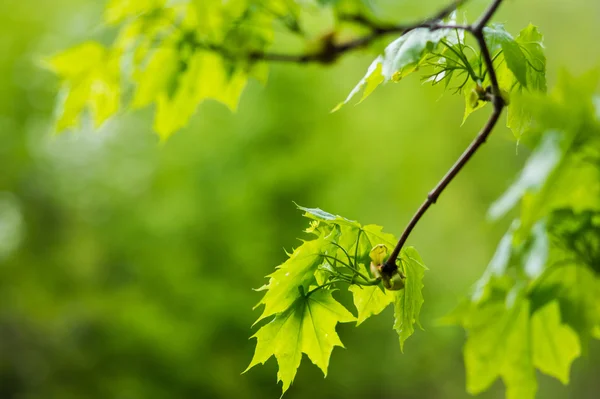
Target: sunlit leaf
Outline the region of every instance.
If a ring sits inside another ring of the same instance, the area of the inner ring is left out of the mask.
[[[346,104],[362,90],[362,94],[358,102],[360,103],[376,89],[379,85],[385,81],[385,78],[382,73],[382,57],[377,57],[369,67],[365,75],[354,88],[343,102],[339,103],[332,111],[333,112],[339,110],[342,106]]]
[[[518,42],[505,30],[503,25],[499,24],[494,24],[483,29],[484,31],[485,38],[492,52],[501,49],[503,54],[504,59],[508,68],[514,75],[518,81],[522,86],[527,87],[527,59]]]
[[[121,94],[119,60],[117,55],[96,42],[87,42],[50,58],[45,63],[62,80],[61,100],[57,106],[55,127],[58,132],[71,128],[79,127],[82,114],[87,108],[90,112],[96,127],[101,126],[106,120],[117,112],[120,106],[120,98]]]
[[[517,37],[516,41],[519,45],[527,61],[526,71],[527,73],[527,89],[543,92],[546,92],[546,59],[544,51],[543,36],[535,25],[531,24],[522,30]]]
[[[464,326],[469,336],[464,348],[464,354],[467,382],[467,391],[474,395],[484,391],[499,377],[503,374],[504,366],[508,361],[506,356],[508,352],[509,338],[516,338],[512,332],[516,329],[523,331],[521,339],[527,340],[528,324],[527,316],[528,310],[528,305],[521,300],[508,306],[504,301],[493,297],[478,304],[474,304],[465,320]],[[513,342],[520,347],[525,344],[524,342]],[[515,352],[516,359],[520,353]],[[517,372],[525,371],[518,368]]]
[[[558,379],[564,384],[568,384],[570,367],[573,360],[579,357],[581,353],[578,337],[571,328],[561,323],[560,314],[559,302],[553,301],[535,313],[532,318],[532,339],[534,359],[535,366],[541,371]]]
[[[135,74],[134,79],[138,84],[131,104],[133,108],[139,108],[147,106],[156,101],[162,96],[169,96],[172,89],[176,84],[177,74],[180,60],[177,51],[173,48],[166,47],[158,49],[154,52],[146,66]]]
[[[521,306],[517,305],[519,310],[516,313],[511,315],[514,320],[510,323],[509,332],[500,330],[506,334],[505,358],[501,371],[502,378],[506,386],[506,399],[534,399],[537,389],[537,383],[532,356],[532,347],[535,343],[534,336],[530,335],[531,330],[529,310],[529,305],[525,300]]]
[[[520,138],[530,127],[532,123],[532,116],[529,107],[529,101],[522,91],[514,91],[510,96],[510,102],[507,107],[507,127],[511,129],[516,138]]]
[[[336,106],[333,111],[339,110],[342,106],[346,104],[362,90],[362,95],[358,103],[363,101],[378,86],[383,83],[390,81],[398,82],[403,78],[418,69],[421,62],[423,62],[429,54],[436,50],[441,40],[455,34],[455,30],[451,29],[445,29],[431,30],[427,28],[417,28],[401,36],[386,47],[383,55],[376,58],[369,67],[366,74],[350,93],[344,101]],[[450,23],[455,21],[454,16],[450,18]]]
[[[512,37],[501,24],[494,24],[484,29],[485,37],[494,60],[494,67],[502,95],[507,103],[507,125],[513,132],[516,138],[520,138],[532,126],[532,102],[526,94],[531,93],[542,93],[546,91],[546,60],[543,45],[543,37],[534,25],[530,25],[522,30],[516,38]],[[476,84],[472,79],[462,87],[465,97],[466,106],[463,121],[473,112],[483,107],[487,103],[480,99],[475,90]],[[470,67],[475,70],[482,67],[480,57],[474,57],[469,60]],[[487,73],[482,83],[485,88],[490,84],[489,74]]]
[[[171,97],[165,90],[157,94],[157,108],[154,126],[161,138],[166,139],[176,131],[184,127],[195,112],[201,102],[208,99],[214,99],[226,105],[232,110],[236,109],[241,93],[247,82],[247,75],[241,70],[236,71],[232,74],[228,73],[224,60],[217,54],[211,52],[197,51],[190,58],[184,72],[180,76],[176,84],[176,89]]]
[[[87,74],[99,64],[103,62],[106,56],[107,49],[98,42],[88,41],[51,57],[45,60],[45,64],[56,74],[63,79],[76,79]]]
[[[305,242],[293,251],[288,260],[278,267],[276,271],[270,275],[266,293],[259,303],[265,306],[262,314],[257,321],[281,312],[289,308],[296,300],[302,296],[302,291],[308,292],[309,286],[313,284],[314,280],[314,274],[320,264],[323,263],[323,254],[333,249],[331,245],[325,238],[319,238],[314,240]]]
[[[337,228],[339,232],[337,239],[341,246],[347,249],[348,254],[356,255],[357,264],[361,262],[365,265],[369,263],[369,254],[372,248],[377,245],[382,244],[391,250],[395,245],[397,241],[393,234],[384,233],[382,226],[372,225],[367,225],[363,226],[359,223],[337,215],[333,215],[317,208],[307,208],[298,206],[298,208],[305,211],[305,216],[319,221],[323,223]]]
[[[519,287],[510,291],[492,290],[481,302],[471,304],[471,310],[465,310],[464,325],[469,334],[464,353],[467,376],[467,389],[472,395],[486,391],[497,378],[501,377],[506,386],[506,395],[507,399],[534,398],[537,390],[537,384],[534,366],[538,366],[537,361],[547,355],[546,351],[548,342],[560,339],[565,327],[560,325],[560,320],[549,319],[547,312],[532,315],[529,301],[523,297],[523,292]],[[554,323],[551,330],[540,329],[540,323]],[[565,344],[569,346],[563,352],[573,351],[572,343],[569,339]]]
[[[481,99],[477,91],[477,86],[474,82],[470,81],[463,87],[463,93],[465,97],[465,109],[462,122],[464,124],[468,117],[474,112],[484,107],[487,103]]]
[[[394,294],[390,291],[382,289],[380,286],[368,286],[364,287],[356,286],[352,286],[348,289],[353,293],[353,300],[358,312],[357,325],[359,325],[370,317],[380,313],[394,301]],[[366,267],[361,265],[361,269],[364,274],[368,274]]]
[[[544,52],[543,41],[543,37],[535,25],[529,25],[527,28],[523,29],[517,37],[516,41],[521,48],[526,60],[526,69],[527,85],[525,86],[528,92],[533,93],[546,91],[546,58]],[[513,132],[516,138],[521,137],[532,125],[531,99],[524,95],[525,89],[517,87],[511,92],[507,115],[507,125]]]
[[[311,361],[316,365],[327,375],[329,360],[334,346],[344,347],[335,330],[337,323],[356,321],[355,317],[334,299],[329,290],[321,290],[308,295],[298,297],[288,308],[278,315],[269,323],[261,328],[253,337],[257,338],[257,347],[253,358],[248,368],[249,369],[258,364],[264,364],[271,356],[275,356],[279,365],[278,378],[283,384],[283,392],[285,393],[293,381],[303,353],[307,354]]]
[[[425,267],[416,250],[412,246],[401,250],[399,266],[403,284],[389,287],[400,291],[388,291],[378,271],[370,271],[367,266],[374,261],[378,267],[384,262],[396,242],[395,237],[376,225],[362,225],[357,222],[319,209],[298,206],[311,221],[307,233],[319,238],[303,242],[276,271],[269,276],[269,283],[258,289],[265,294],[257,306],[264,305],[264,310],[256,323],[268,317],[275,317],[271,322],[260,329],[256,335],[258,342],[255,356],[249,368],[265,361],[274,354],[278,361],[280,370],[278,375],[285,392],[293,380],[303,352],[326,373],[332,346],[341,345],[334,330],[336,322],[357,321],[358,326],[368,318],[377,315],[395,301],[395,317],[394,328],[399,333],[401,349],[408,337],[413,334],[415,324],[419,325],[419,316],[423,301],[422,289]],[[358,319],[351,315],[331,298],[330,289],[349,289],[358,312]],[[326,327],[320,324],[327,315],[317,313],[308,304],[326,294],[326,304],[339,318],[329,317],[330,322]],[[309,326],[316,327],[316,338],[305,332],[309,330]],[[314,342],[321,343],[320,352],[316,352]],[[307,315],[312,317],[309,323],[306,319]],[[310,347],[303,346],[310,341]],[[292,331],[295,335],[290,339]]]
[[[422,293],[424,273],[426,269],[417,251],[414,248],[410,247],[405,249],[401,256],[403,268],[403,271],[406,276],[405,289],[397,291],[394,308],[395,316],[394,328],[399,336],[401,350],[403,350],[405,341],[414,333],[414,324],[420,326],[419,317],[421,309],[424,302]]]
[[[105,10],[105,19],[107,23],[114,24],[118,23],[127,18],[138,16],[161,7],[165,4],[167,0],[109,0]]]

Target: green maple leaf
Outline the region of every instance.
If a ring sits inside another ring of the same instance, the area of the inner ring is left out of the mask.
[[[293,381],[302,358],[302,353],[307,354],[311,361],[321,369],[326,377],[330,357],[334,346],[344,347],[335,330],[337,323],[355,321],[356,319],[353,315],[333,298],[330,290],[320,290],[308,295],[299,296],[287,310],[275,316],[273,320],[261,328],[253,337],[257,338],[257,347],[253,358],[247,370],[258,364],[264,364],[271,356],[275,356],[279,365],[278,380],[283,383],[283,394],[289,388]]]
[[[358,312],[357,322],[357,326],[370,317],[380,313],[394,301],[395,297],[392,291],[385,290],[378,286],[369,286],[363,287],[354,285],[349,288],[353,295],[353,300]],[[361,263],[360,269],[363,273],[367,273],[366,269]]]
[[[421,308],[424,301],[422,293],[424,272],[428,269],[424,265],[417,251],[411,247],[407,247],[401,254],[401,258],[403,267],[406,278],[404,289],[397,291],[394,308],[395,316],[394,329],[398,332],[401,349],[403,351],[404,343],[414,332],[414,325],[416,324],[420,327],[419,317]]]
[[[534,398],[537,390],[537,383],[532,356],[532,339],[530,335],[531,327],[529,320],[529,312],[530,306],[528,301],[524,300],[515,304],[514,312],[509,312],[507,323],[508,330],[500,329],[496,330],[501,334],[505,334],[504,345],[500,345],[499,350],[503,351],[504,360],[499,371],[506,386],[506,399],[523,399]]]
[[[467,391],[474,395],[485,391],[500,375],[507,386],[507,399],[529,399],[534,397],[537,387],[533,365],[530,354],[529,323],[529,302],[520,297],[512,305],[508,305],[501,297],[490,294],[490,297],[474,307],[464,321],[469,337],[464,348],[464,356],[467,375]]]
[[[334,107],[331,112],[336,112],[351,100],[355,96],[362,91],[362,94],[357,104],[357,105],[364,101],[378,86],[386,81],[386,80],[382,73],[382,57],[379,57],[374,60],[368,68],[366,74],[352,90],[348,95],[346,99]]]
[[[484,107],[487,103],[481,100],[478,95],[476,91],[477,84],[470,79],[465,85],[462,90],[465,98],[465,110],[463,115],[462,124],[464,124],[469,116],[474,112]]]
[[[533,108],[528,97],[529,93],[544,93],[546,89],[546,61],[543,44],[543,37],[536,26],[531,24],[522,30],[516,38],[506,31],[502,24],[494,24],[484,29],[485,38],[494,60],[494,67],[501,92],[507,103],[507,125],[513,132],[516,138],[520,138],[531,127],[533,120]],[[471,113],[485,106],[486,102],[481,100],[475,91],[476,83],[471,80],[460,86],[465,96],[465,111],[463,119],[463,123]],[[474,70],[480,69],[481,65],[479,57],[475,57],[468,62]],[[489,73],[482,82],[482,87],[486,87],[490,84]],[[447,60],[442,63],[451,67]],[[460,43],[455,46],[460,48]]]
[[[531,24],[522,30],[515,40],[520,47],[526,59],[527,89],[534,90],[541,92],[546,92],[546,59],[544,51],[543,36],[535,25]]]
[[[487,390],[497,378],[502,378],[506,386],[506,398],[511,399],[533,399],[537,390],[535,368],[560,380],[563,384],[568,384],[571,362],[582,354],[578,328],[592,331],[598,320],[591,316],[595,311],[595,296],[592,296],[588,286],[565,287],[573,285],[560,270],[565,268],[551,269],[551,274],[538,277],[541,282],[532,290],[526,288],[526,282],[517,282],[505,274],[509,269],[496,268],[493,275],[488,276],[476,290],[479,294],[460,306],[453,314],[453,320],[463,325],[469,334],[464,349],[464,356],[467,375],[467,391],[475,395]],[[583,291],[587,292],[585,314],[578,313],[582,302],[573,310],[575,298],[567,296],[566,290],[577,296]],[[592,276],[588,276],[591,285],[597,284]],[[555,286],[559,281],[567,286]],[[586,317],[584,325],[578,323]]]
[[[536,312],[532,318],[532,336],[534,363],[537,368],[543,372],[558,379],[565,385],[569,383],[569,372],[571,364],[574,360],[580,356],[581,350],[578,336],[570,327],[561,323],[560,307],[558,301],[553,301]]]
[[[510,128],[516,138],[520,138],[529,128],[532,122],[532,117],[527,98],[521,90],[511,93],[510,98],[510,102],[507,108],[507,127]]]
[[[526,60],[526,79],[527,83],[526,87],[528,91],[533,93],[537,92],[546,93],[546,59],[543,46],[543,37],[536,26],[530,24],[527,28],[523,29],[517,37],[516,42],[521,48]],[[532,123],[532,110],[529,102],[521,88],[518,88],[511,93],[507,113],[507,126],[512,130],[514,135],[518,138],[529,129]]]
[[[527,87],[527,59],[519,44],[504,28],[503,24],[494,24],[483,29],[486,41],[492,53],[500,49],[502,50],[504,59],[508,68],[516,78],[519,83],[523,86]]]
[[[165,140],[178,130],[185,126],[196,111],[199,104],[208,99],[214,99],[228,106],[232,111],[236,110],[239,99],[248,79],[247,73],[241,68],[232,73],[228,72],[226,62],[220,55],[204,51],[196,51],[187,61],[186,69],[179,78],[173,95],[169,96],[165,89],[158,93],[156,98],[157,108],[154,127],[161,139]],[[151,75],[147,75],[147,79],[152,79]]]
[[[168,96],[171,89],[176,86],[177,76],[180,61],[178,52],[175,48],[169,47],[163,47],[155,50],[150,57],[145,67],[135,72],[133,77],[137,85],[131,105],[133,109],[143,108],[158,100],[163,96]]]
[[[397,82],[418,69],[421,64],[431,53],[435,51],[442,40],[456,34],[454,29],[445,29],[431,30],[427,28],[416,28],[402,35],[386,47],[383,55],[378,56],[370,65],[365,75],[348,95],[346,99],[335,107],[333,113],[352,100],[352,98],[362,92],[359,104],[381,84],[390,81]],[[454,14],[446,21],[453,24],[456,20]]]
[[[570,327],[562,323],[559,302],[553,301],[541,309],[532,311],[531,302],[523,297],[519,298],[511,305],[497,297],[484,301],[475,307],[464,321],[470,335],[464,349],[465,364],[467,371],[467,390],[472,394],[477,394],[487,389],[497,377],[502,377],[507,387],[507,399],[523,399],[534,398],[537,388],[534,367],[549,375],[556,377],[565,384],[568,384],[571,362],[581,354],[578,336]]]
[[[414,324],[419,325],[419,314],[424,301],[422,293],[424,272],[426,269],[417,251],[412,246],[401,250],[402,271],[406,277],[405,288],[394,293],[394,294],[378,292],[379,288],[375,287],[351,287],[354,297],[354,302],[359,312],[359,324],[369,317],[379,313],[389,304],[390,296],[394,297],[395,320],[394,327],[399,336],[400,344],[402,351],[406,340],[414,333]],[[339,216],[328,213],[320,209],[299,207],[306,212],[305,216],[327,224],[339,225],[340,233],[337,240],[343,247],[347,247],[350,254],[356,254],[356,261],[366,265],[369,261],[369,252],[376,245],[383,244],[389,249],[393,248],[396,241],[395,236],[383,232],[381,227],[376,225],[363,226],[358,223]]]
[[[269,283],[258,290],[266,290],[265,294],[257,306],[264,304],[265,306],[262,314],[256,322],[273,315],[284,311],[290,307],[296,300],[302,296],[299,287],[305,292],[308,292],[308,288],[315,280],[315,273],[319,265],[323,263],[323,256],[332,246],[330,242],[324,238],[320,238],[313,240],[304,242],[302,245],[295,249],[286,262],[276,268],[278,269],[269,276]]]
[[[287,390],[293,381],[304,352],[326,374],[330,356],[334,346],[343,346],[334,330],[337,322],[357,321],[357,326],[370,317],[380,313],[396,299],[396,320],[395,327],[400,337],[401,347],[414,330],[414,323],[418,324],[419,313],[423,302],[422,281],[425,268],[415,248],[406,248],[401,253],[401,273],[406,276],[407,285],[399,291],[383,290],[379,273],[375,267],[370,273],[366,266],[372,261],[379,267],[396,242],[395,236],[383,232],[381,226],[371,225],[364,226],[355,221],[314,208],[299,207],[311,221],[307,233],[317,235],[316,239],[303,242],[275,272],[268,276],[270,281],[258,291],[267,291],[257,306],[264,305],[264,310],[257,322],[271,316],[272,321],[264,326],[253,336],[258,339],[255,355],[248,369],[267,360],[274,355],[279,363],[278,379],[283,382],[283,392]],[[341,286],[351,291],[358,314],[358,319],[332,298],[331,292]],[[371,253],[375,247],[377,255],[371,258]]]
[[[553,301],[557,301],[560,307],[561,321],[578,334],[581,344],[585,346],[588,339],[594,335],[594,329],[600,325],[600,287],[600,281],[591,268],[585,265],[564,263],[550,268],[541,276],[540,281],[531,292],[532,309],[536,311],[545,307]]]
[[[146,13],[164,6],[165,0],[130,0],[126,1],[120,0],[109,0],[109,1],[105,8],[105,19],[108,24],[115,24],[121,22],[126,19],[135,16]]]
[[[106,120],[117,112],[120,106],[120,98],[121,94],[119,62],[118,54],[98,43],[89,41],[81,44],[51,57],[45,61],[45,65],[59,77],[62,83],[61,100],[57,106],[55,128],[58,133],[66,129],[79,127],[81,116],[86,109],[90,111],[95,127],[100,127]]]
[[[305,212],[304,216],[317,221],[330,227],[324,231],[327,233],[333,229],[337,229],[336,241],[341,247],[345,248],[348,253],[356,258],[355,261],[357,264],[362,263],[366,265],[370,262],[369,253],[374,246],[382,244],[391,250],[397,241],[394,235],[383,232],[383,227],[376,225],[366,225],[364,226],[357,222],[338,215],[334,215],[317,208],[307,208],[299,206],[297,208]]]

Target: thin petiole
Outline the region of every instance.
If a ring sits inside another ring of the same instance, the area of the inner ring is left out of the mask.
[[[357,265],[358,265],[358,251],[360,242],[360,238],[363,231],[364,230],[360,229],[359,230],[357,234],[357,238],[355,250],[354,259],[354,264]]]
[[[440,41],[444,45],[458,57],[463,61],[465,67],[474,81],[476,81],[479,79],[475,72],[472,68],[468,60],[464,54],[458,51],[451,46],[444,40]]]
[[[350,266],[345,262],[340,260],[336,257],[334,257],[330,255],[325,254],[321,254],[322,257],[329,259],[331,259],[342,264],[344,266],[351,269],[353,268]]]
[[[356,268],[352,262],[352,259],[346,250],[341,246],[337,243],[333,241],[330,241],[330,242],[341,250],[343,251],[347,258],[349,263],[350,264],[346,265],[347,267],[353,270],[356,270]]]

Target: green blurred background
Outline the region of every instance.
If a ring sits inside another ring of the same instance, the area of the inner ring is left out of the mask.
[[[83,131],[56,136],[50,135],[56,79],[38,65],[42,57],[101,33],[101,1],[70,0],[2,0],[0,7],[0,399],[59,398],[278,398],[275,360],[241,375],[254,353],[251,325],[259,313],[251,309],[261,296],[252,291],[296,243],[307,223],[291,202],[319,208],[367,223],[381,224],[397,235],[421,201],[466,146],[490,111],[482,110],[461,127],[463,97],[442,95],[441,89],[422,86],[417,77],[383,87],[360,106],[329,113],[361,77],[372,56],[358,53],[331,67],[280,65],[273,67],[268,85],[250,84],[235,115],[217,103],[204,103],[190,125],[162,146],[151,130],[151,110],[118,116],[99,131]],[[510,132],[502,126],[424,218],[410,239],[428,264],[422,320],[425,330],[411,337],[401,355],[390,309],[359,328],[343,324],[337,328],[347,349],[335,349],[327,379],[305,358],[287,398],[466,398],[461,348],[465,334],[458,328],[442,326],[436,321],[454,306],[483,271],[510,219],[492,224],[485,220],[487,206],[509,185],[528,153],[522,146],[517,153]],[[515,34],[531,20],[545,33],[550,83],[561,66],[578,73],[599,64],[600,3],[592,1],[507,0],[497,17]],[[575,362],[569,387],[541,375],[540,398],[599,398],[600,344],[593,341],[586,357]],[[420,3],[406,0],[398,5],[408,21],[445,2]],[[482,398],[503,398],[503,386],[498,382]]]

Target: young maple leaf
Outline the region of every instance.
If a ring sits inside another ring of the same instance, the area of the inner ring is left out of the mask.
[[[326,376],[330,357],[334,346],[344,347],[335,330],[337,323],[342,322],[352,322],[357,319],[332,297],[331,290],[319,290],[311,294],[299,297],[287,310],[276,315],[272,321],[261,328],[253,337],[257,338],[257,344],[254,356],[246,371],[258,364],[264,364],[271,356],[275,356],[279,365],[278,380],[283,382],[283,394],[289,388],[293,381],[302,358],[302,353],[307,354],[311,361],[321,369]]]

